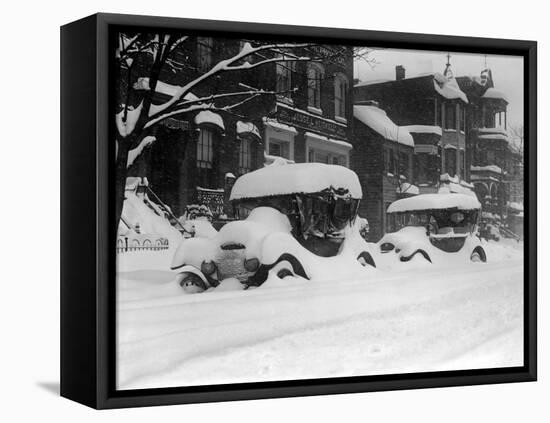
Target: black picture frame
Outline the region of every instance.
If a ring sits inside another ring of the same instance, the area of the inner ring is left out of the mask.
[[[531,381],[537,379],[537,274],[536,259],[537,237],[536,161],[537,117],[537,42],[512,40],[295,26],[109,14],[99,13],[61,27],[61,395],[97,409],[330,394]],[[308,38],[331,43],[385,47],[517,55],[524,57],[525,163],[525,201],[528,206],[525,218],[524,289],[524,365],[520,367],[304,380],[116,391],[114,387],[115,357],[114,287],[115,268],[113,234],[113,162],[114,147],[108,141],[111,122],[109,51],[109,31],[120,26],[155,27],[181,29],[227,35],[252,34],[256,37]]]

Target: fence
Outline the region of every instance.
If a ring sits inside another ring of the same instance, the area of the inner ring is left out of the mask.
[[[151,239],[147,237],[134,237],[130,238],[126,237],[119,237],[117,240],[117,244],[116,249],[117,253],[121,253],[139,251],[154,251],[167,250],[169,246],[169,243],[168,239],[164,238]]]

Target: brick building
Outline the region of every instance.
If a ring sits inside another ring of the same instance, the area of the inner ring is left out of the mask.
[[[411,134],[406,130],[397,126],[375,102],[367,102],[363,104],[354,105],[354,150],[351,162],[351,167],[358,175],[363,191],[364,200],[360,204],[359,215],[368,219],[370,228],[369,240],[376,241],[383,235],[386,224],[386,215],[385,211],[390,204],[400,198],[418,194],[418,187],[413,184],[413,162],[415,145]]]
[[[350,47],[314,46],[291,51],[296,55],[314,57],[316,61],[296,61],[274,62],[248,70],[228,72],[199,85],[192,95],[200,96],[254,89],[279,92],[277,95],[260,95],[242,105],[233,113],[203,111],[166,119],[156,133],[157,141],[142,154],[130,170],[130,176],[147,176],[151,187],[165,203],[169,205],[177,216],[183,214],[188,204],[207,204],[216,215],[231,214],[227,201],[232,184],[236,177],[270,163],[277,158],[293,162],[314,162],[337,163],[349,167],[351,144],[352,103],[350,86],[353,69],[353,55]],[[168,95],[176,86],[205,72],[219,61],[235,55],[244,47],[246,40],[196,37],[180,53],[180,62],[187,65],[175,73],[163,75],[162,81],[167,81],[157,88],[159,100],[164,100],[162,90]]]
[[[520,150],[513,143],[508,133],[507,112],[508,101],[505,95],[494,86],[491,69],[484,69],[479,77],[463,77],[457,78],[459,84],[470,100],[467,117],[470,123],[468,127],[471,156],[471,181],[474,185],[476,193],[487,216],[497,220],[504,221],[508,215],[509,203],[523,203],[523,157]]]
[[[276,96],[272,110],[264,119],[264,133],[266,162],[270,163],[276,156],[294,162],[320,162],[349,166],[351,146],[352,122],[352,103],[350,85],[353,73],[353,56],[351,48],[330,46],[318,46],[309,54],[316,57],[326,57],[325,61],[277,63],[270,73],[265,74],[260,86],[265,88],[270,86],[278,91],[285,91],[289,93]]]
[[[387,204],[401,196],[399,185],[403,180],[409,183],[409,193],[453,192],[477,195],[483,207],[485,217],[497,216],[504,219],[510,207],[512,191],[516,199],[521,199],[523,191],[523,159],[518,149],[513,146],[507,134],[507,101],[504,95],[494,87],[490,70],[484,70],[479,77],[454,77],[449,60],[442,75],[438,73],[407,78],[404,67],[397,65],[395,80],[382,82],[358,83],[354,88],[355,111],[374,103],[401,135],[408,134],[413,138],[412,161],[412,171],[406,178],[387,178],[389,166],[383,150],[388,148],[390,129],[376,132],[371,125],[366,124],[360,113],[355,113],[357,129],[355,133],[354,145],[357,155],[352,162],[352,168],[362,175],[362,184],[373,184],[367,187],[366,203],[362,211],[369,220],[373,239],[378,239],[383,232],[384,224],[383,211]]]
[[[383,236],[385,225],[385,210],[390,203],[403,196],[437,192],[442,190],[472,194],[469,179],[469,159],[466,153],[466,114],[468,99],[456,82],[449,63],[443,74],[430,74],[407,78],[403,66],[396,66],[396,80],[390,81],[357,84],[354,88],[356,130],[354,144],[357,155],[352,168],[362,175],[364,181],[379,181],[368,187],[363,212],[371,224],[371,239],[376,240]],[[386,122],[382,131],[376,131],[363,117],[366,106],[379,115],[383,114]],[[395,175],[391,157],[391,150],[400,150],[393,162],[407,163],[408,173]],[[409,146],[404,147],[402,142],[395,142],[398,138],[410,140]]]

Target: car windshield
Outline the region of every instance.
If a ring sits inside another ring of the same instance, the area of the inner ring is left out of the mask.
[[[239,219],[245,219],[255,207],[270,207],[276,209],[290,218],[297,214],[297,208],[295,195],[280,195],[282,196],[263,197],[246,199],[233,202],[235,216]]]
[[[468,233],[473,232],[478,220],[479,210],[462,210],[454,208],[454,209],[419,210],[407,212],[389,213],[387,217],[386,227],[388,232],[395,232],[407,226],[417,226],[427,228],[431,234],[435,235]]]
[[[288,217],[295,235],[306,237],[312,236],[321,237],[340,236],[346,225],[352,223],[357,215],[359,200],[348,196],[340,195],[330,189],[316,194],[301,194],[285,195],[242,200],[234,202],[235,212],[239,219],[246,218],[252,209],[263,206],[275,208]]]
[[[304,237],[313,236],[322,237],[329,236],[340,236],[344,228],[354,220],[357,213],[359,200],[352,199],[320,194],[321,195],[306,195],[297,197],[300,214],[301,232]]]

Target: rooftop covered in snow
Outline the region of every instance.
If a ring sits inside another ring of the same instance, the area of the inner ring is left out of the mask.
[[[430,125],[409,125],[407,126],[403,126],[400,128],[406,129],[408,132],[413,133],[424,133],[433,134],[441,136],[442,134],[442,129],[440,126]]]
[[[423,194],[408,198],[395,201],[388,207],[387,212],[391,213],[424,210],[443,209],[448,209],[455,208],[463,210],[472,210],[482,208],[476,197],[455,193],[451,194]]]
[[[237,179],[231,191],[230,200],[274,196],[301,193],[306,194],[320,192],[328,188],[339,189],[347,189],[352,197],[358,199],[362,198],[362,190],[357,175],[349,169],[343,166],[318,163],[309,163],[287,164],[277,161],[270,165],[243,175]]]
[[[385,111],[374,105],[354,105],[354,117],[367,126],[384,137],[385,139],[409,146],[414,147],[414,139],[406,128],[397,126],[387,115]]]
[[[498,90],[493,87],[489,87],[485,92],[482,97],[485,98],[493,99],[502,100],[508,103],[508,100],[506,95],[502,92]]]
[[[466,95],[460,88],[455,78],[451,78],[449,79],[443,75],[435,72],[434,77],[434,88],[439,94],[445,98],[450,99],[459,99],[468,104],[468,100]]]

